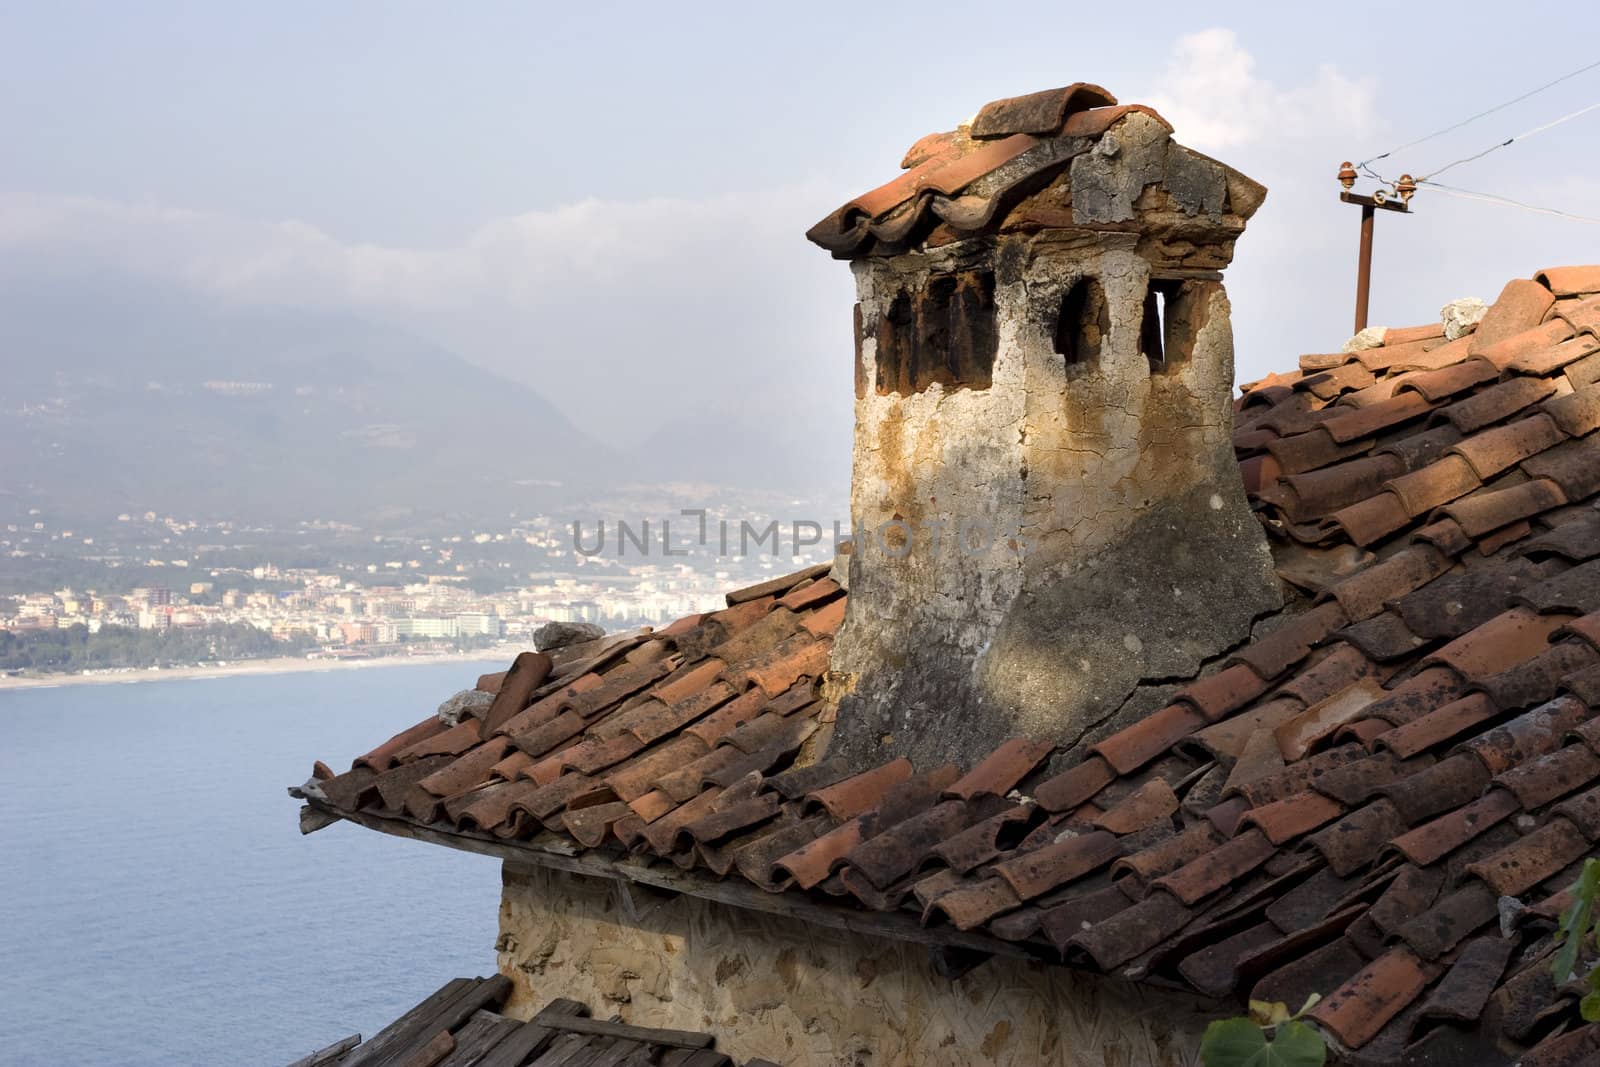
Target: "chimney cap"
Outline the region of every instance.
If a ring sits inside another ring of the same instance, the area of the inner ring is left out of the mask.
[[[886,183],[848,201],[810,229],[806,237],[840,259],[894,253],[922,245],[936,229],[948,230],[950,240],[997,231],[1018,201],[1035,192],[1117,124],[1139,115],[1169,136],[1174,128],[1154,109],[1141,104],[1120,105],[1113,94],[1096,84],[1077,82],[1062,87],[991,101],[955,130],[928,134],[914,142],[901,161],[902,173]],[[1205,161],[1226,171],[1230,192],[1241,178],[1250,188],[1233,209],[1242,225],[1266,191],[1226,165]],[[1067,140],[1081,141],[1079,145],[1058,145]]]

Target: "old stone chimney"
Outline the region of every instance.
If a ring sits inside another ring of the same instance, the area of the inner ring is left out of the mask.
[[[1233,348],[1222,270],[1266,189],[1245,176],[1172,140],[1172,128],[1150,108],[1120,105],[1100,87],[1080,84],[986,104],[970,123],[913,144],[898,178],[842,206],[807,233],[855,273],[855,417],[849,607],[830,665],[841,705],[829,753],[862,765],[905,754],[922,766],[972,761],[1008,737],[1025,735],[1069,746],[1109,719],[1137,716],[1144,702],[1245,639],[1254,619],[1280,604],[1265,538],[1248,508],[1231,447]]]

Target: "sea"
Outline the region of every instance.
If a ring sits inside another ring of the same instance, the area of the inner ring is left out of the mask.
[[[495,860],[339,823],[304,837],[287,786],[307,780],[316,757],[343,771],[353,757],[420,719],[450,694],[505,664],[452,662],[364,669],[0,691],[0,1065],[90,1066],[283,1065],[354,1032],[370,1036],[451,978],[494,974],[499,871]]]

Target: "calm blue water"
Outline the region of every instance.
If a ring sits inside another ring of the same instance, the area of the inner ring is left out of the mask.
[[[402,665],[368,670],[0,692],[0,1063],[23,1065],[279,1065],[355,1031],[369,1036],[451,977],[493,973],[499,876],[497,861],[338,824],[303,838],[285,785],[304,781],[318,756],[342,771],[351,758],[413,722],[480,673],[503,664]]]

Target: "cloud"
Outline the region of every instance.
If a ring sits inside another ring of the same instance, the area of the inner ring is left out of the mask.
[[[656,198],[629,202],[591,200],[493,220],[446,247],[425,248],[346,242],[303,222],[261,223],[216,214],[76,197],[0,193],[0,263],[15,269],[86,266],[182,284],[232,301],[348,310],[420,333],[491,369],[528,382],[578,416],[605,417],[616,441],[641,440],[662,423],[784,406],[790,393],[838,398],[834,421],[848,434],[849,272],[802,240],[803,229],[823,212],[824,191],[800,186],[691,199]]]
[[[1257,76],[1255,57],[1242,46],[1235,31],[1215,27],[1180,37],[1167,67],[1152,87],[1150,102],[1175,125],[1184,143],[1208,151],[1314,135],[1320,138],[1332,134],[1367,136],[1377,129],[1377,82],[1371,78],[1350,78],[1328,63],[1317,67],[1314,79],[1302,85],[1281,87]]]

